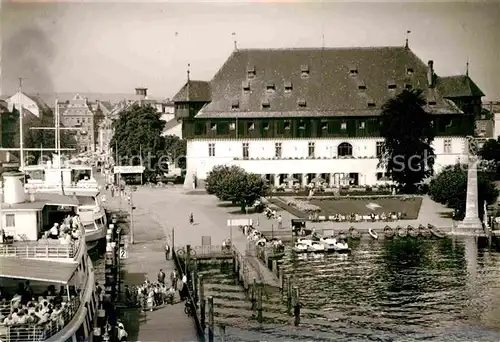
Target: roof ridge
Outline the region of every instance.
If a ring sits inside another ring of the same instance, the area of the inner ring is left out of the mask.
[[[353,47],[349,47],[345,46],[339,47],[299,47],[277,48],[240,48],[235,52],[258,51],[297,51],[320,50],[364,50],[385,49],[389,48],[394,49],[407,49],[403,46],[396,45],[398,46],[375,46]]]

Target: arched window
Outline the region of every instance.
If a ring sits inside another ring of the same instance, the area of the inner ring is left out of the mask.
[[[351,144],[347,143],[341,143],[338,147],[338,156],[352,156],[353,152],[353,149]]]

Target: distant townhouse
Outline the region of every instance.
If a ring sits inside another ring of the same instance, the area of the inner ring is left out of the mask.
[[[94,113],[90,110],[87,99],[77,94],[65,104],[61,104],[59,108],[62,124],[66,127],[80,128],[74,132],[77,144],[77,152],[95,151],[94,124]]]
[[[42,112],[45,110],[50,110],[49,106],[37,95],[30,95],[18,92],[4,100],[7,102],[9,111],[11,111],[14,107],[18,108],[21,103],[23,110],[27,111],[37,117],[41,117]]]

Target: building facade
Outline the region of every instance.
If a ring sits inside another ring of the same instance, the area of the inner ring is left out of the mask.
[[[68,101],[68,103],[63,104],[59,107],[61,122],[64,127],[75,128],[74,133],[77,145],[77,153],[91,151],[95,151],[94,122],[94,115],[89,107],[87,99],[77,94],[72,98],[74,99]]]
[[[25,111],[27,111],[37,117],[41,117],[44,110],[49,110],[50,108],[39,96],[35,95],[30,95],[18,92],[13,95],[5,99],[8,105],[9,111],[12,111],[14,107],[18,108],[19,104],[20,103]]]
[[[433,122],[436,134],[434,145],[436,155],[435,170],[464,158],[466,135],[474,135],[474,120],[481,110],[481,99],[484,95],[468,76],[437,77],[433,62],[424,63],[407,47],[307,49],[263,49],[235,50],[210,82],[188,80],[173,99],[176,118],[182,121],[182,136],[188,140],[186,186],[192,186],[194,179],[203,181],[215,165],[236,165],[266,178],[274,185],[282,185],[290,176],[305,185],[318,175],[332,186],[346,185],[371,185],[387,181],[383,170],[378,167],[383,141],[379,132],[379,118],[383,104],[404,89],[421,89],[427,103],[426,109],[434,118]]]

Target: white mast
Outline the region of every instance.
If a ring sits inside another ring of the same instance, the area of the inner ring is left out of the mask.
[[[24,157],[24,144],[23,139],[24,141],[23,126],[23,107],[21,102],[22,90],[22,78],[19,78],[19,87],[18,96],[19,122],[20,136],[19,134],[20,139],[19,143],[20,153],[20,171],[24,171],[25,162]]]

